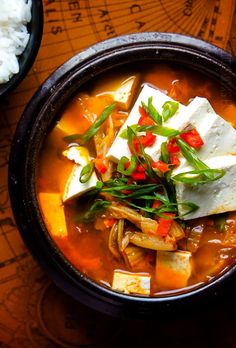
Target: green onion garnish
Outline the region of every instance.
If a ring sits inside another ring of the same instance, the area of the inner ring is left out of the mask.
[[[223,232],[225,232],[226,226],[226,221],[228,217],[228,213],[221,213],[223,214],[219,214],[215,216],[214,217],[214,225],[218,231]]]
[[[94,168],[94,164],[92,163],[93,162],[89,163],[83,167],[81,172],[80,177],[79,179],[81,183],[86,183],[90,178],[93,172]]]
[[[186,142],[179,138],[178,140],[177,138],[177,144],[180,148],[181,152],[190,164],[192,166],[197,170],[206,170],[211,169],[202,161],[201,161],[195,149],[187,144]],[[203,175],[205,175],[210,179],[214,180],[215,176],[214,173],[210,172],[207,172]]]
[[[80,134],[74,134],[63,138],[64,140],[65,141],[69,143],[76,140],[82,145],[86,143],[91,139],[93,138],[93,137],[98,131],[100,127],[106,120],[109,117],[116,105],[117,104],[113,103],[109,105],[105,107],[105,108],[98,119],[96,120],[92,126],[88,129],[86,133],[82,135]]]
[[[153,105],[152,103],[152,99],[154,98],[150,97],[148,99],[148,115],[159,125],[163,124],[162,123],[162,118],[161,116]]]
[[[162,115],[164,122],[165,122],[175,114],[179,108],[179,103],[174,101],[168,101],[164,103],[162,107]]]
[[[128,132],[127,134],[128,129],[127,128],[125,129],[120,133],[119,137],[123,138],[124,139],[128,139]],[[138,124],[135,124],[128,127],[131,128],[136,134],[137,129],[139,126]]]
[[[151,132],[154,134],[159,135],[165,137],[174,137],[180,134],[181,133],[177,130],[167,127],[156,125],[158,126],[152,126],[146,125],[148,126],[141,126],[137,127],[136,131],[139,132]]]
[[[182,217],[191,213],[195,211],[200,207],[194,203],[190,202],[186,202],[188,201],[184,202],[179,202],[178,205],[180,205],[185,209],[185,213],[180,215],[179,218],[183,218]]]
[[[148,100],[148,105],[147,105],[142,101],[141,103],[142,107],[145,111],[153,120],[153,121],[159,125],[163,124],[162,123],[162,116],[161,116],[153,105],[152,102],[152,97],[149,97]]]
[[[99,214],[105,210],[110,204],[111,206],[111,202],[102,200],[98,200],[94,202],[90,208],[85,214],[83,218],[84,222],[88,222],[92,221],[96,218],[97,214]]]
[[[136,160],[135,156],[132,155],[130,160],[130,164],[128,168],[126,170],[125,168],[125,164],[129,162],[129,159],[125,156],[121,157],[121,158],[118,163],[117,170],[119,172],[122,174],[127,175],[131,175],[136,168],[137,164],[137,160]]]
[[[163,142],[161,145],[161,158],[160,158],[163,162],[168,163],[169,163],[170,157],[169,153],[167,149],[167,142]]]
[[[136,161],[140,163],[145,170],[145,172],[149,177],[153,177],[155,174],[151,166],[151,161],[149,157],[146,153],[143,146],[139,140],[138,136],[137,135],[133,129],[129,127],[127,127],[127,129],[128,143],[132,153],[136,160]],[[139,147],[139,153],[137,153],[134,147],[133,140],[136,139]],[[145,166],[146,163],[146,168]]]
[[[181,182],[186,184],[190,184],[194,185],[208,183],[208,182],[217,180],[224,176],[225,172],[224,170],[214,169],[206,169],[204,170],[195,170],[178,174],[172,177],[172,180],[176,182]]]

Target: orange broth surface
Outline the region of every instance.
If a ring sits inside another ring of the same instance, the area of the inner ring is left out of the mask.
[[[109,91],[115,91],[123,80],[130,76],[138,74],[140,78],[139,86],[135,99],[139,93],[143,83],[150,83],[176,100],[187,105],[190,99],[196,96],[206,97],[210,102],[217,113],[223,117],[234,126],[236,126],[236,105],[218,83],[209,79],[196,72],[180,67],[161,64],[150,64],[145,68],[139,66],[110,72],[98,78],[82,91],[78,91],[78,95],[63,110],[58,124],[48,135],[41,152],[38,169],[38,194],[41,210],[49,233],[68,260],[83,273],[92,279],[104,285],[111,286],[114,270],[120,269],[126,271],[150,273],[151,277],[151,295],[157,295],[164,291],[175,291],[178,287],[178,280],[173,280],[173,286],[169,288],[158,284],[155,279],[155,251],[147,252],[147,257],[132,270],[121,260],[116,260],[108,249],[108,240],[110,227],[105,228],[102,217],[95,222],[86,224],[79,220],[87,201],[82,197],[77,200],[73,200],[63,205],[61,199],[66,181],[73,166],[72,162],[63,157],[62,153],[68,145],[63,141],[63,136],[78,133],[84,133],[110,102]],[[179,242],[179,247],[183,250],[192,251],[192,274],[187,285],[190,286],[207,282],[224,270],[233,263],[236,255],[235,249],[236,245],[236,213],[230,211],[227,215],[225,228],[222,233],[217,229],[212,216],[188,221],[186,223],[185,231],[186,237]],[[202,233],[199,248],[195,251],[194,240],[187,237],[192,234]],[[48,193],[47,199],[41,199],[41,193]],[[59,215],[65,213],[66,229],[63,225],[65,220]]]

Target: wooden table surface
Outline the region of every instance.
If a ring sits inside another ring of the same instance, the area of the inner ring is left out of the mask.
[[[147,31],[165,31],[189,34],[211,42],[236,54],[236,16],[234,0],[156,0],[43,0],[44,10],[44,32],[40,50],[33,67],[19,87],[0,104],[0,348],[18,348],[93,347],[163,347],[167,348],[184,347],[236,347],[235,316],[235,302],[226,304],[221,301],[213,308],[194,315],[190,313],[183,318],[180,313],[173,318],[161,318],[157,312],[156,319],[150,322],[123,321],[105,316],[88,309],[75,302],[63,293],[51,282],[33,259],[22,241],[12,216],[7,187],[7,167],[11,141],[15,127],[25,106],[33,94],[50,73],[66,60],[84,48],[96,42],[130,32]]]

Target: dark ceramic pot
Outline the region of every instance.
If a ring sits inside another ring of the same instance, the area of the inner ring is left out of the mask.
[[[25,242],[34,255],[58,286],[79,301],[95,309],[112,315],[124,317],[145,317],[175,309],[191,306],[195,303],[197,307],[220,294],[234,280],[236,267],[234,266],[206,285],[197,287],[189,291],[173,295],[148,298],[127,295],[114,292],[95,283],[81,274],[67,261],[51,238],[46,228],[40,212],[36,196],[35,179],[36,175],[35,171],[39,152],[48,131],[56,121],[60,110],[68,101],[76,90],[88,81],[105,72],[128,63],[146,61],[180,63],[199,71],[214,79],[219,80],[229,93],[236,97],[236,61],[234,57],[222,50],[205,42],[193,38],[175,34],[157,33],[143,33],[124,36],[103,42],[89,48],[71,59],[59,68],[41,87],[29,103],[18,125],[12,145],[9,168],[9,187],[12,206],[18,227]]]
[[[10,92],[17,87],[24,78],[32,66],[34,62],[38,52],[40,45],[42,37],[43,31],[43,9],[42,0],[32,0],[32,17],[31,22],[27,25],[27,29],[30,34],[29,40],[27,45],[24,51],[20,57],[19,55],[19,73],[14,75],[8,82],[0,85],[0,98],[4,97]]]

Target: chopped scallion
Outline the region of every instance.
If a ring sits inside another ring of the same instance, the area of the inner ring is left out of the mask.
[[[224,176],[225,172],[224,170],[214,169],[206,169],[204,170],[195,170],[182,173],[176,175],[172,177],[172,180],[176,182],[180,182],[193,185],[202,184],[217,180]]]
[[[90,208],[85,214],[83,218],[84,222],[89,222],[94,220],[98,214],[102,213],[110,204],[111,206],[111,202],[106,201],[102,200],[98,200],[94,202]]]
[[[160,157],[161,161],[162,161],[166,163],[169,163],[170,158],[169,153],[167,149],[167,142],[163,142],[161,145],[161,159]]]
[[[81,172],[80,177],[79,179],[81,183],[86,183],[90,178],[93,172],[94,168],[94,164],[92,163],[93,162],[89,163],[83,167]]]
[[[98,131],[100,127],[106,120],[109,117],[116,105],[117,104],[113,103],[107,106],[106,106],[100,116],[87,131],[86,133],[82,135],[80,134],[74,134],[63,138],[64,140],[65,141],[69,143],[69,142],[77,140],[81,145],[86,143],[93,138],[93,137]]]
[[[167,101],[163,104],[162,109],[162,115],[164,122],[165,122],[174,115],[177,111],[179,107],[179,103],[174,101]]]
[[[146,125],[148,126],[140,126],[136,128],[137,132],[151,132],[154,134],[159,135],[165,137],[174,137],[180,134],[180,133],[178,130],[167,127],[162,126],[158,125],[156,126],[152,126]]]
[[[137,164],[137,160],[136,160],[135,156],[132,155],[130,161],[129,160],[126,156],[121,157],[121,158],[118,163],[117,170],[120,173],[126,175],[131,175],[136,168]],[[125,168],[125,165],[130,162],[130,163],[128,167],[129,168]]]

